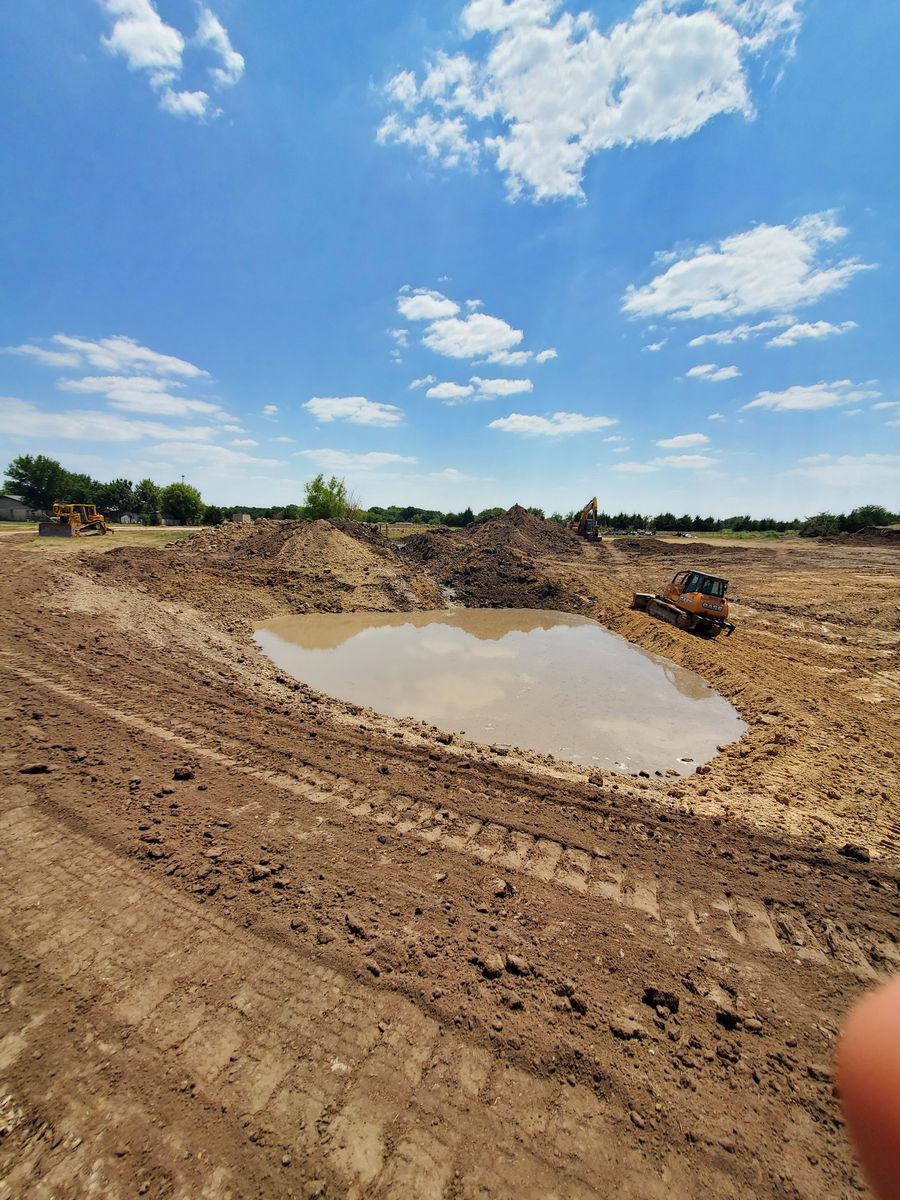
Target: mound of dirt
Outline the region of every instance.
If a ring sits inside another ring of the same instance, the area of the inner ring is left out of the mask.
[[[407,563],[378,531],[351,521],[283,521],[263,519],[248,525],[229,525],[202,529],[161,551],[126,548],[95,557],[88,566],[100,580],[129,584],[158,594],[163,599],[184,600],[227,621],[237,616],[258,619],[280,612],[402,611],[443,606],[438,587],[419,570]]]
[[[583,610],[585,602],[558,579],[556,572],[546,560],[574,560],[582,555],[582,544],[573,532],[515,505],[503,514],[482,520],[461,530],[434,530],[411,536],[400,550],[405,559],[423,568],[440,583],[449,597],[471,606],[491,607],[554,608],[577,612]]]

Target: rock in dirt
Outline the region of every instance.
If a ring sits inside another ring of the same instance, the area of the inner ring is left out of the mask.
[[[51,768],[45,763],[31,763],[24,766],[19,769],[19,773],[33,775],[38,774],[49,773]]]
[[[476,954],[471,960],[481,971],[485,978],[494,979],[502,975],[504,968],[504,959],[497,953],[488,951]]]
[[[369,935],[366,928],[360,918],[352,912],[345,913],[345,923],[350,933],[355,937],[365,940],[367,940]]]
[[[741,1023],[741,1016],[731,1009],[719,1007],[716,1012],[716,1020],[717,1024],[729,1031],[735,1030]]]
[[[620,1018],[610,1022],[609,1028],[614,1037],[620,1040],[637,1040],[641,1039],[645,1036],[645,1032],[642,1026],[637,1022],[629,1018]]]
[[[851,843],[846,843],[840,848],[839,853],[845,857],[858,862],[867,863],[871,861],[871,856],[868,848],[859,844]]]
[[[518,955],[512,954],[507,954],[505,958],[505,968],[509,973],[521,976],[529,974],[530,970],[530,966],[524,958]]]
[[[674,992],[660,988],[654,985],[649,985],[644,988],[643,1003],[653,1008],[664,1006],[673,1014],[678,1012],[680,1003],[679,998]]]
[[[194,779],[194,772],[192,769],[185,767],[179,767],[174,769],[173,774],[173,779],[177,781],[188,781]]]

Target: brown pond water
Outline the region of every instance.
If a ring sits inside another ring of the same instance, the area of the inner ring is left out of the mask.
[[[518,746],[588,765],[627,772],[676,770],[683,775],[715,756],[717,746],[737,740],[746,728],[735,709],[698,675],[635,646],[588,618],[551,611],[503,609],[459,609],[445,612],[313,614],[275,618],[259,625],[254,638],[263,652],[284,671],[322,693],[397,717],[413,717],[479,742]]]

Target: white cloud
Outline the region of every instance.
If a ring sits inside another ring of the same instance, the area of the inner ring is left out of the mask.
[[[62,390],[83,394],[104,394],[112,407],[121,411],[181,417],[197,414],[225,419],[229,416],[219,405],[211,402],[174,395],[168,389],[185,387],[181,382],[144,376],[90,376],[79,379],[62,378],[56,385]]]
[[[409,344],[409,331],[404,328],[396,328],[388,331],[390,335],[394,340],[397,348],[406,348]]]
[[[663,0],[641,0],[628,18],[603,33],[591,12],[560,12],[558,0],[470,0],[462,13],[462,33],[485,41],[485,49],[472,55],[439,53],[426,69],[421,84],[411,71],[402,71],[387,83],[386,96],[400,108],[385,119],[378,131],[378,141],[421,147],[428,157],[451,166],[474,161],[481,151],[493,156],[512,196],[527,192],[536,199],[578,196],[587,159],[604,148],[688,137],[720,113],[752,114],[744,62],[780,37],[789,48],[799,26],[799,0],[708,0],[699,11],[683,12]]]
[[[513,328],[503,320],[480,312],[475,312],[464,318],[449,317],[434,321],[428,328],[422,340],[424,344],[437,353],[453,358],[473,358],[508,350],[519,343],[523,337],[522,331]]]
[[[418,461],[416,457],[382,452],[352,452],[323,448],[299,451],[295,453],[295,457],[307,458],[323,469],[328,470],[368,470],[395,464],[414,464]]]
[[[222,432],[241,433],[247,432],[241,425],[234,423],[227,423],[222,426]]]
[[[472,396],[475,390],[472,385],[462,385],[451,382],[441,382],[427,389],[426,397],[447,401],[456,401]]]
[[[812,411],[835,407],[878,397],[881,393],[868,387],[862,387],[846,379],[829,383],[822,382],[806,386],[795,385],[781,392],[763,391],[751,402],[743,406],[743,410],[758,408],[768,409],[774,411]]]
[[[725,416],[718,412],[716,412],[709,415],[707,419],[710,421],[717,421],[726,420]]]
[[[837,326],[823,320],[811,323],[800,323],[794,324],[766,343],[770,347],[779,347],[792,346],[801,340],[810,339],[820,340],[825,338],[844,334],[859,327],[855,321],[846,321]]]
[[[271,404],[263,405],[262,413],[266,416],[275,416],[278,412],[278,406]]]
[[[657,441],[656,445],[662,448],[669,449],[680,449],[695,446],[707,445],[710,441],[709,437],[701,433],[689,433]]]
[[[676,469],[694,469],[705,470],[715,465],[717,460],[705,455],[689,455],[671,455],[655,458],[651,461],[654,465],[662,467],[670,467]]]
[[[238,447],[255,447],[259,445],[259,442],[251,438],[245,438],[243,439],[233,439],[230,443],[231,446]]]
[[[542,364],[558,357],[557,351],[551,347],[535,354],[534,359],[537,364]]]
[[[432,375],[426,375],[426,376],[413,380],[409,385],[409,389],[419,389],[429,384],[436,382],[436,377]]]
[[[667,270],[642,287],[629,286],[623,299],[623,310],[633,315],[647,317],[664,314],[679,319],[715,316],[738,316],[768,310],[776,311],[807,304],[845,287],[856,274],[872,267],[853,258],[832,261],[826,251],[848,232],[837,224],[834,212],[821,212],[803,217],[790,225],[759,225],[743,233],[727,237],[717,244],[700,246],[679,254]]]
[[[531,380],[525,379],[513,379],[503,378],[485,379],[478,376],[472,376],[471,381],[481,395],[487,398],[525,393],[533,391],[533,384]]]
[[[220,58],[220,65],[209,69],[209,73],[218,86],[223,87],[233,86],[242,78],[245,68],[245,59],[233,48],[228,34],[216,15],[206,7],[200,7],[196,39],[198,44],[210,46]]]
[[[854,417],[862,414],[865,410],[861,408],[858,408],[850,410],[845,410],[842,415],[845,417]]]
[[[554,437],[582,433],[592,433],[616,424],[616,419],[603,416],[591,417],[576,413],[557,412],[548,417],[513,413],[504,418],[500,418],[490,422],[488,428],[532,436],[543,436]]]
[[[643,474],[656,472],[657,468],[649,463],[643,463],[631,461],[614,464],[613,469],[619,472],[629,474]]]
[[[397,300],[397,309],[404,318],[411,321],[424,320],[431,321],[442,318],[455,316],[459,311],[459,305],[439,292],[422,288],[411,289],[408,284],[401,290]]]
[[[207,92],[200,90],[178,90],[173,86],[182,75],[185,37],[178,29],[162,20],[152,0],[99,0],[100,5],[113,22],[110,33],[100,40],[107,53],[124,59],[129,70],[145,72],[151,86],[159,95],[160,108],[173,115],[201,120],[218,115],[220,110],[214,108]],[[218,88],[238,83],[244,72],[244,59],[232,46],[226,30],[212,11],[202,6],[199,11],[197,31],[193,41],[196,46],[209,48],[219,58],[219,65],[208,70]]]
[[[402,421],[403,413],[398,407],[357,397],[314,397],[303,405],[316,419],[324,423],[340,420],[355,424],[386,426],[395,425]]]
[[[755,324],[741,324],[728,329],[697,336],[688,342],[689,347],[698,347],[709,343],[720,344],[731,344],[738,341],[745,341],[765,331],[777,328],[783,328],[794,323],[794,316],[786,315]]]
[[[294,443],[296,439],[289,436],[282,435],[280,436],[276,436],[270,439],[272,441],[278,443]]]
[[[661,340],[653,343],[650,343],[642,347],[642,352],[659,352],[666,345],[668,340],[666,337]]]
[[[192,117],[201,120],[209,116],[218,116],[220,110],[211,108],[211,99],[207,92],[200,90],[195,91],[166,89],[160,97],[160,107],[169,114],[181,117]]]
[[[149,371],[163,375],[179,375],[193,378],[205,376],[209,373],[191,363],[173,356],[161,354],[139,344],[135,339],[120,335],[94,341],[64,334],[55,334],[49,340],[53,347],[62,347],[61,351],[56,349],[46,350],[34,345],[26,345],[8,348],[8,352],[33,356],[44,365],[54,367],[77,367],[87,365],[113,373],[122,373],[132,371]]]
[[[794,473],[835,487],[862,487],[884,481],[900,481],[900,454],[868,453],[856,456],[850,455],[836,456],[824,454],[799,460],[798,466],[794,468]]]
[[[187,427],[183,426],[173,427],[150,421],[136,420],[110,412],[86,410],[71,410],[63,413],[40,410],[36,404],[12,398],[0,399],[0,432],[10,435],[20,435],[37,438],[61,438],[69,440],[104,442],[124,442],[150,438],[161,440],[175,439],[203,441],[213,437],[217,432],[216,428],[205,426]]]
[[[629,450],[629,446],[619,446],[613,448],[611,452],[615,454],[627,453]]]
[[[231,477],[231,472],[241,472],[244,467],[254,468],[260,471],[268,471],[285,465],[283,460],[253,456],[245,451],[216,444],[196,444],[189,442],[168,442],[161,446],[156,447],[156,451],[164,456],[170,462],[193,468],[205,469]]]
[[[641,474],[652,473],[661,469],[690,470],[696,470],[705,471],[716,465],[717,460],[706,455],[693,454],[669,455],[656,457],[644,463],[636,462],[625,462],[614,465],[613,469],[620,472],[634,474]],[[661,441],[658,445],[666,445]]]
[[[896,408],[900,408],[900,401],[883,401],[872,405],[873,411],[882,411]]]
[[[690,368],[686,373],[687,378],[698,378],[710,382],[719,382],[740,376],[741,372],[734,366],[719,367],[715,364],[702,364]]]

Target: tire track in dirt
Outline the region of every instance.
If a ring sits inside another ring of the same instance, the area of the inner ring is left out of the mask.
[[[7,1196],[168,1195],[215,1200],[246,1195],[242,1172],[250,1168],[257,1186],[269,1174],[269,1195],[309,1185],[314,1175],[344,1197],[396,1197],[555,1196],[583,1200],[601,1193],[647,1199],[695,1196],[696,1167],[674,1146],[665,1157],[658,1182],[647,1177],[624,1109],[578,1085],[537,1078],[455,1035],[395,993],[374,990],[303,956],[290,956],[198,908],[90,840],[60,826],[25,799],[0,811],[6,902],[13,917],[2,938],[8,950],[62,988],[72,1012],[89,1004],[93,1033],[69,1085],[80,1101],[49,1112],[39,1094],[23,1094],[14,1069],[22,1057],[40,1054],[42,1015],[33,1016],[3,1042],[4,1110],[10,1134],[0,1159]],[[722,1197],[740,1195],[728,1171],[709,1167],[702,1172]],[[130,1171],[123,1167],[122,1139],[154,1145]],[[124,1105],[115,1099],[115,1074],[127,1080],[131,1099]],[[160,1155],[157,1125],[164,1120],[168,1153]]]
[[[334,773],[296,766],[291,774],[253,766],[241,760],[248,748],[237,739],[219,732],[216,737],[220,750],[203,743],[210,731],[195,728],[179,716],[180,733],[96,697],[112,698],[104,688],[89,696],[69,685],[13,665],[12,670],[22,679],[68,698],[79,706],[91,706],[106,717],[205,758],[219,767],[255,779],[306,804],[322,805],[449,852],[477,859],[505,872],[527,875],[546,884],[630,910],[644,918],[644,932],[673,945],[687,936],[700,940],[708,949],[742,946],[755,956],[784,955],[820,968],[848,972],[862,982],[872,982],[900,966],[900,951],[894,941],[867,930],[868,953],[844,923],[826,916],[811,920],[797,907],[783,904],[768,908],[759,898],[696,888],[678,889],[662,876],[628,864],[616,865],[601,838],[592,838],[593,845],[576,845],[453,807],[354,782],[336,769]]]

